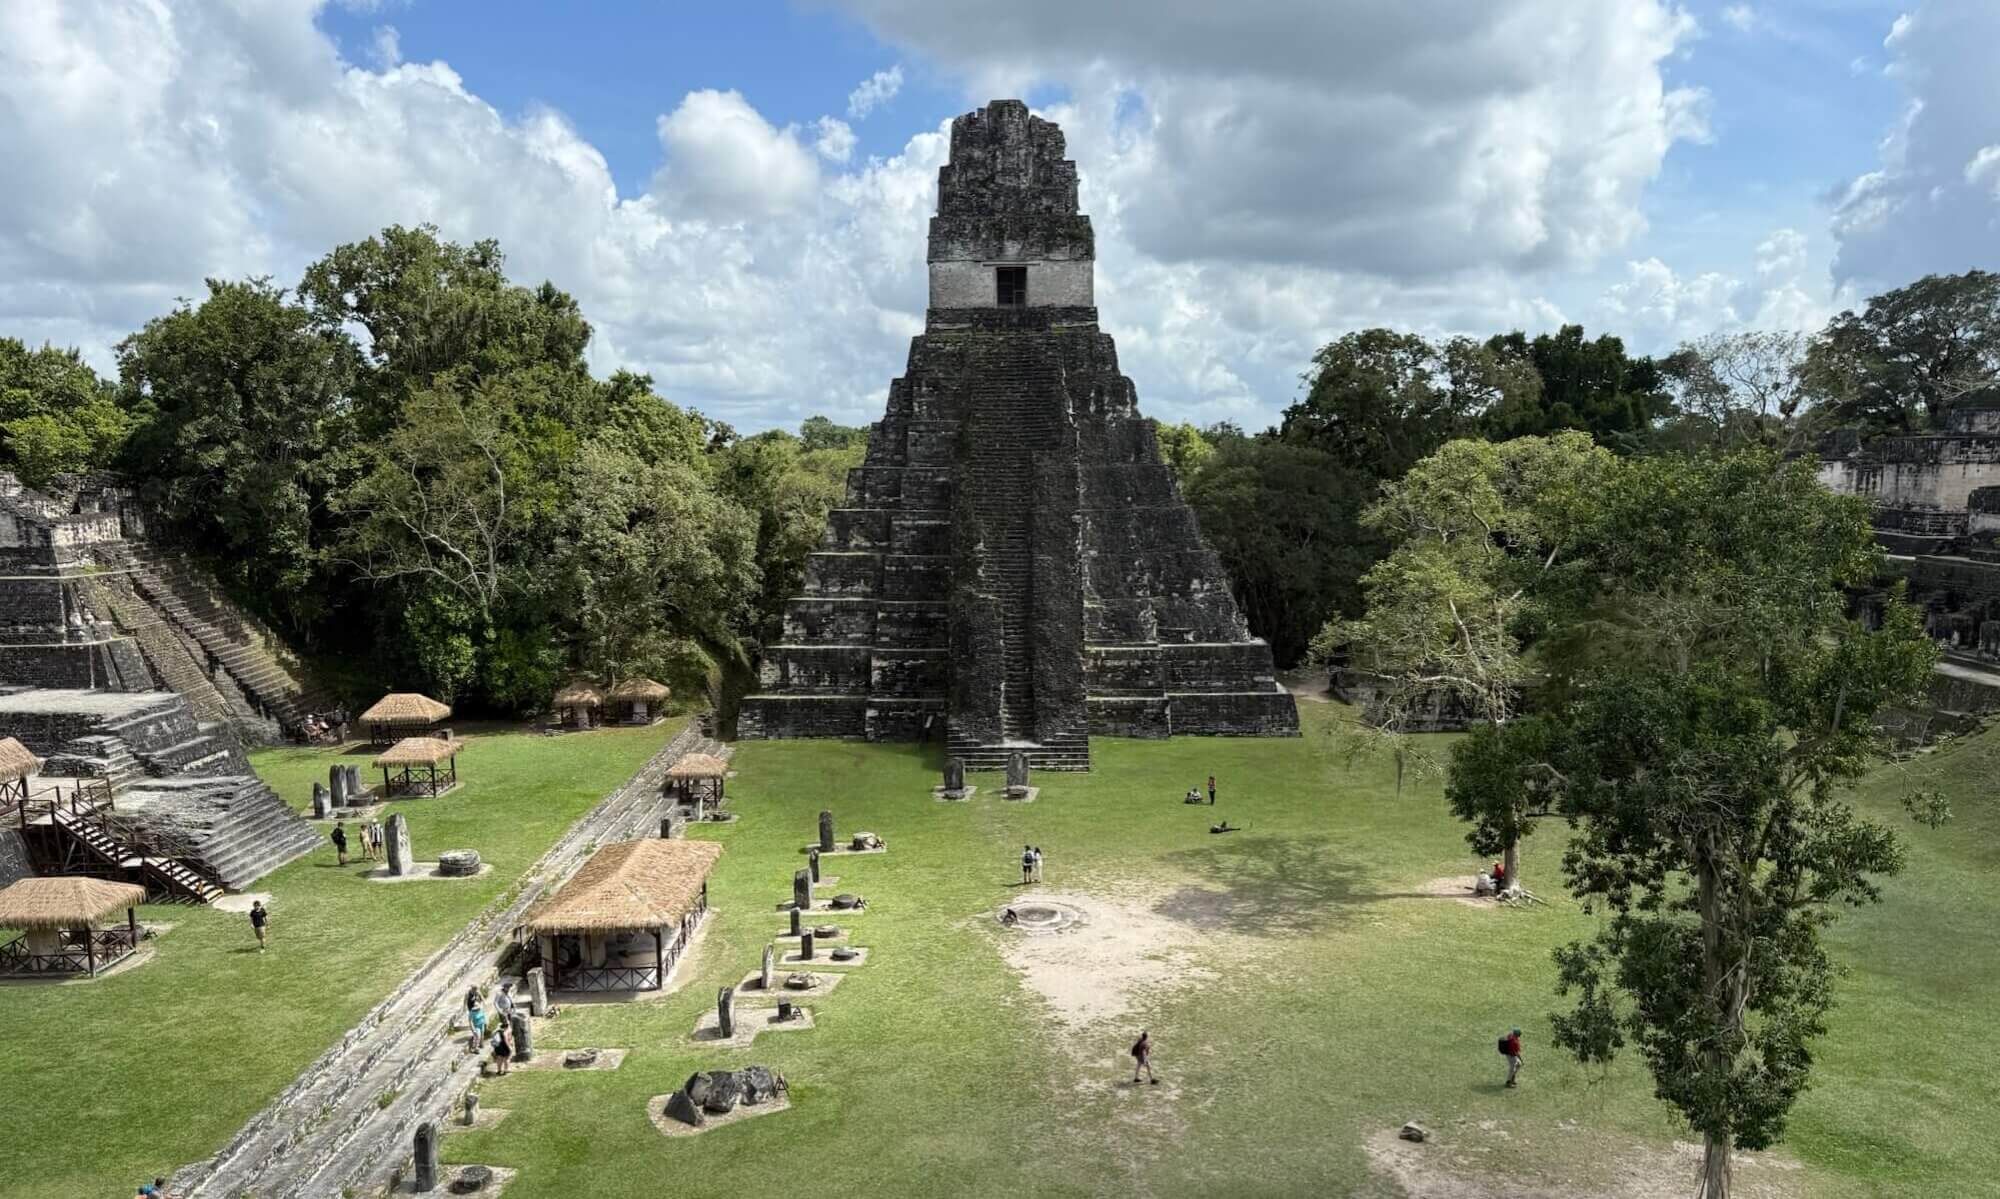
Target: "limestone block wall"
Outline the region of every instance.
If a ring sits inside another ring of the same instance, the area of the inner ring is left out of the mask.
[[[1094,267],[1090,261],[1044,261],[1012,259],[985,259],[931,263],[929,270],[931,308],[989,308],[998,304],[996,267],[1004,265],[1025,266],[1027,307],[1073,307],[1094,305]]]

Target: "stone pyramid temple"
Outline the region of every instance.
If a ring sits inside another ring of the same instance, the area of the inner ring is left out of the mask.
[[[1093,305],[1094,235],[1060,129],[1011,99],[956,118],[930,230],[927,330],[913,339],[905,375],[891,383],[886,413],[808,565],[803,594],[789,601],[782,643],[766,648],[758,692],[743,699],[738,734],[753,738],[836,737],[888,741],[943,739],[970,769],[996,768],[1018,749],[1039,769],[1088,769],[1090,736],[1296,735],[1293,697],[1276,681],[1269,645],[1249,635],[1219,564],[1177,488]]]

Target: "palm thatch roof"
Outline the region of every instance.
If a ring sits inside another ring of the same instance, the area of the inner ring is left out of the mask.
[[[553,702],[553,707],[596,707],[602,704],[603,696],[595,686],[586,681],[575,681],[564,687],[556,693]]]
[[[577,873],[554,894],[539,900],[524,916],[523,927],[533,935],[655,929],[675,924],[693,907],[722,848],[719,843],[695,840],[649,839],[616,843],[599,849]]]
[[[16,738],[8,737],[0,740],[0,782],[9,782],[38,772],[42,762]]]
[[[721,759],[705,753],[690,753],[677,760],[666,772],[667,778],[720,778],[727,774],[727,766]]]
[[[452,707],[419,693],[390,693],[362,713],[358,719],[365,723],[391,724],[398,723],[430,724],[451,717]]]
[[[650,678],[641,677],[620,681],[609,689],[608,698],[615,702],[642,701],[652,703],[662,702],[670,697],[671,691],[669,687]]]
[[[144,903],[146,894],[143,886],[85,877],[35,877],[18,880],[0,892],[0,927],[28,930],[81,928],[116,912]]]
[[[429,765],[454,757],[464,748],[466,741],[425,737],[402,738],[373,761],[376,767]]]

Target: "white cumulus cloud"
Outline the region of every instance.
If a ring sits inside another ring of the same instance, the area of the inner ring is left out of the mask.
[[[864,119],[877,109],[891,101],[900,91],[903,81],[902,65],[896,64],[885,70],[876,72],[869,78],[853,89],[848,98],[847,109],[848,115],[855,120]]]

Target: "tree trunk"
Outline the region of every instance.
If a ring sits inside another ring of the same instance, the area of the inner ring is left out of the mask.
[[[1731,1138],[1726,1134],[1719,1135],[1709,1134],[1704,1137],[1704,1155],[1702,1179],[1697,1199],[1729,1199],[1733,1180],[1732,1167]]]
[[[1509,887],[1520,887],[1522,884],[1519,873],[1519,837],[1512,837],[1505,843],[1503,850],[1503,865],[1505,872],[1506,882]]]

